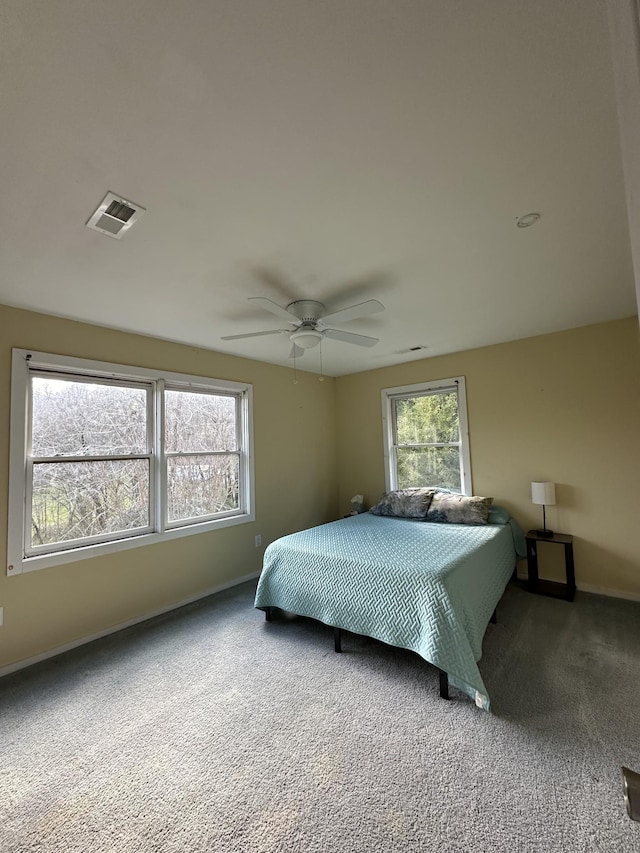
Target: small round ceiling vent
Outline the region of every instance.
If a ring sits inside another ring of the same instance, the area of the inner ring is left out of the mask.
[[[519,228],[525,228],[529,227],[537,222],[541,218],[541,214],[536,212],[532,212],[524,215],[520,217],[516,218],[516,226]]]

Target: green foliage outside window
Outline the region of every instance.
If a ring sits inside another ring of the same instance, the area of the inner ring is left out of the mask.
[[[461,492],[458,398],[456,391],[436,393],[394,400],[398,488],[421,486],[436,486]]]

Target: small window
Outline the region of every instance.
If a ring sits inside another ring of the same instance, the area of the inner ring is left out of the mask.
[[[471,483],[464,376],[453,379],[382,390],[382,395],[386,483],[387,490],[419,486],[435,486],[466,494],[472,494]]]
[[[12,390],[8,574],[43,567],[100,553],[253,520],[251,437],[251,386],[200,377],[157,373],[142,369],[14,350]]]

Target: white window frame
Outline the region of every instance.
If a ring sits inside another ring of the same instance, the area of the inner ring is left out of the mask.
[[[472,486],[468,422],[467,412],[465,376],[451,378],[383,389],[381,393],[382,404],[385,480],[386,491],[390,491],[398,489],[397,470],[397,461],[393,404],[397,399],[419,397],[429,394],[456,391],[458,396],[459,432],[460,471],[462,494],[473,495]]]
[[[7,576],[11,576],[128,549],[255,521],[255,497],[253,431],[253,390],[250,384],[50,354],[23,349],[13,349],[12,370],[10,432]],[[61,374],[74,374],[78,379],[120,381],[124,384],[151,386],[149,417],[156,423],[153,440],[150,444],[150,529],[117,534],[118,538],[98,542],[81,540],[47,553],[28,554],[26,538],[27,522],[31,516],[30,439],[31,435],[29,391],[30,387],[29,377],[32,370]],[[166,458],[164,452],[164,388],[184,391],[217,392],[235,397],[239,463],[240,508],[207,518],[182,520],[168,524],[166,518]]]

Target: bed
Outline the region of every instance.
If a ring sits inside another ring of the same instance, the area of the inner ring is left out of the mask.
[[[449,683],[468,694],[481,709],[490,710],[490,699],[478,668],[484,633],[520,557],[524,556],[524,537],[517,523],[503,510],[502,522],[479,525],[433,523],[423,520],[377,516],[367,512],[286,536],[268,545],[255,597],[255,607],[264,610],[269,620],[273,608],[316,619],[336,629],[336,652],[339,648],[340,629],[366,636],[413,651],[440,670],[440,694],[446,697]]]

